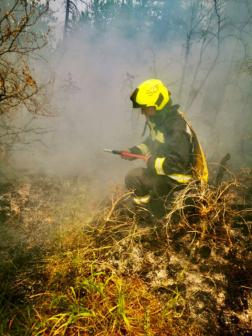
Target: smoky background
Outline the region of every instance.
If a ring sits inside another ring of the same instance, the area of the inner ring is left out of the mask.
[[[131,162],[122,160],[117,156],[102,152],[104,148],[121,150],[139,144],[146,138],[141,136],[145,121],[138,110],[133,110],[129,96],[143,81],[153,78],[160,79],[171,93],[172,104],[179,104],[182,111],[195,130],[205,153],[211,174],[215,174],[222,158],[228,151],[231,155],[229,170],[236,172],[243,167],[251,167],[252,155],[252,117],[251,112],[252,94],[251,77],[246,69],[251,53],[251,5],[241,1],[220,2],[219,8],[214,8],[212,1],[205,1],[203,10],[198,1],[191,1],[185,8],[178,26],[182,27],[179,34],[167,32],[163,39],[160,33],[158,39],[153,39],[153,34],[139,26],[140,17],[128,19],[120,17],[101,34],[85,24],[59,46],[60,37],[53,41],[41,51],[46,62],[38,59],[29,61],[40,80],[48,79],[53,73],[53,79],[48,94],[55,116],[51,118],[45,117],[32,118],[32,127],[47,130],[40,135],[29,132],[22,133],[22,144],[16,143],[11,155],[11,162],[16,174],[24,170],[59,176],[89,176],[106,189],[107,183],[115,182],[123,184],[127,171],[134,167],[145,166],[139,159]],[[16,125],[25,124],[29,117],[24,110],[15,121]],[[134,36],[134,28],[137,32]]]

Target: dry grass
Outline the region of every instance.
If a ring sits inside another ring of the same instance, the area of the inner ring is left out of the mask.
[[[251,211],[251,209],[238,209],[236,202],[237,194],[237,190],[241,190],[245,188],[241,182],[235,176],[231,181],[225,182],[217,186],[203,187],[194,183],[189,184],[183,191],[178,194],[171,207],[167,210],[168,214],[165,218],[165,225],[168,238],[171,231],[178,230],[184,230],[192,235],[192,239],[191,243],[192,249],[192,253],[191,257],[198,257],[198,251],[201,247],[206,239],[214,239],[215,241],[222,240],[232,251],[233,243],[230,235],[230,231],[235,220],[240,219],[244,224],[248,224],[245,219],[246,212]],[[174,217],[179,218],[174,225]],[[247,225],[248,230],[250,231],[249,225]]]
[[[127,259],[134,258],[133,248],[140,244],[142,234],[155,234],[155,227],[140,229],[128,201],[131,195],[116,187],[111,191],[111,201],[104,201],[100,204],[92,202],[90,208],[85,187],[71,193],[71,186],[68,186],[65,199],[57,208],[52,203],[51,215],[54,221],[59,221],[60,225],[54,237],[48,240],[50,255],[34,261],[18,270],[11,262],[4,269],[12,276],[6,276],[2,285],[0,331],[1,335],[31,335],[35,336],[78,335],[86,336],[97,335],[190,335],[195,336],[204,334],[187,315],[186,304],[177,287],[165,304],[160,302],[143,278],[135,274],[129,275],[119,271],[109,261],[111,254],[124,248]],[[172,232],[183,230],[191,235],[192,258],[198,258],[198,250],[208,238],[221,239],[232,248],[233,241],[229,234],[234,218],[243,217],[242,212],[233,208],[230,190],[237,187],[238,181],[234,180],[227,183],[222,183],[219,187],[202,189],[198,186],[192,184],[179,194],[168,214],[163,220],[164,229],[163,243],[168,245]],[[192,212],[192,204],[196,211]],[[177,306],[183,307],[178,311]]]
[[[14,264],[5,265],[5,271],[9,274],[2,285],[3,293],[0,299],[1,305],[0,334],[5,335],[41,335],[45,336],[68,335],[140,335],[201,335],[193,322],[188,322],[185,314],[176,312],[176,302],[181,299],[178,293],[171,293],[171,299],[166,305],[162,305],[148,287],[144,280],[137,277],[119,273],[109,262],[109,252],[120,248],[120,244],[126,242],[129,251],[133,244],[138,244],[141,234],[134,217],[128,217],[121,209],[120,204],[122,200],[126,203],[131,194],[125,194],[116,188],[112,193],[111,203],[102,206],[96,205],[100,210],[87,212],[88,208],[87,199],[84,189],[77,193],[71,193],[69,188],[64,201],[56,209],[53,204],[50,212],[52,219],[61,221],[59,228],[53,238],[48,239],[50,255],[31,262],[18,269]]]

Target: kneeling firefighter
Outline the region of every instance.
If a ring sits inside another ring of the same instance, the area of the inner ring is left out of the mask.
[[[127,175],[125,181],[127,189],[134,190],[134,201],[141,218],[148,220],[153,217],[153,213],[151,205],[152,200],[151,195],[153,190],[156,196],[164,198],[172,194],[173,191],[183,189],[187,184],[196,179],[204,185],[207,184],[208,172],[204,155],[195,132],[178,109],[180,105],[172,105],[169,92],[160,80],[152,79],[141,84],[132,94],[130,98],[133,103],[133,108],[141,108],[141,114],[145,116],[146,120],[144,134],[147,127],[149,127],[150,133],[146,140],[138,145],[123,151],[131,154],[143,155],[147,168],[136,168],[131,170]],[[132,158],[122,155],[122,159],[131,160]]]

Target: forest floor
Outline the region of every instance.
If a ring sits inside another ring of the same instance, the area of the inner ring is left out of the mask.
[[[18,180],[1,184],[0,196],[0,335],[175,335],[252,335],[252,246],[251,242],[252,214],[252,177],[249,171],[216,187],[212,186],[205,189],[193,186],[178,194],[167,210],[167,215],[151,225],[139,224],[131,207],[131,194],[125,192],[122,187],[115,185],[106,198],[98,197],[90,179],[84,176],[59,180],[52,177],[27,174]],[[195,206],[188,205],[188,200],[193,201]]]

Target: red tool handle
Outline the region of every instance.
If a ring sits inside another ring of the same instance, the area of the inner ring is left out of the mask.
[[[147,158],[145,156],[133,154],[127,152],[123,152],[122,150],[121,155],[126,156],[137,158],[142,159]]]

